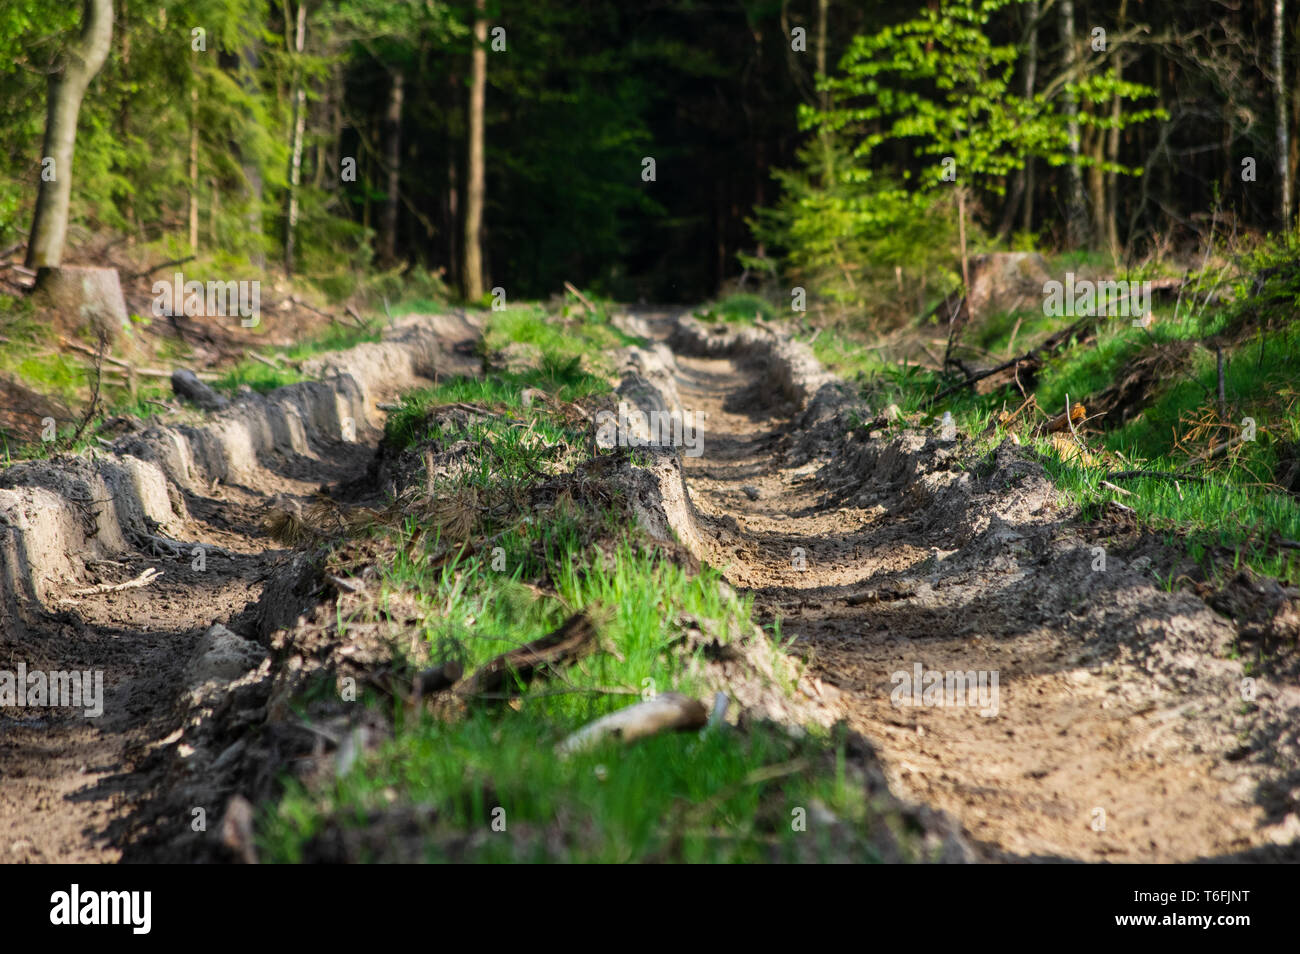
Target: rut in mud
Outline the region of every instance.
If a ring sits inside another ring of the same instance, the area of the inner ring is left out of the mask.
[[[693,352],[723,356],[676,356],[676,385],[683,408],[706,413],[702,455],[684,458],[685,478],[697,517],[702,553],[735,587],[752,593],[761,618],[781,620],[781,633],[823,682],[838,688],[851,726],[875,744],[894,792],[952,814],[984,860],[1185,861],[1295,858],[1295,689],[1269,685],[1251,707],[1242,705],[1240,665],[1225,658],[1232,626],[1189,593],[1166,594],[1113,548],[1105,571],[1096,570],[1096,534],[1074,524],[1040,469],[1009,445],[973,469],[969,452],[935,434],[867,435],[844,410],[849,396],[825,387],[803,412],[771,386],[762,348],[710,346],[707,329],[694,329]],[[948,695],[946,705],[914,705],[909,681],[920,671],[997,674],[996,714],[981,711],[978,693]]]
[[[215,623],[244,632],[240,619],[255,605],[270,573],[292,553],[268,538],[263,523],[273,498],[308,501],[323,483],[342,484],[363,476],[374,452],[366,446],[340,443],[327,458],[315,460],[308,475],[300,479],[268,471],[247,486],[216,487],[209,498],[189,498],[192,529],[185,543],[218,546],[227,556],[213,553],[199,571],[190,560],[142,552],[120,554],[111,562],[98,562],[86,582],[130,580],[151,567],[163,574],[149,586],[84,597],[64,597],[57,605],[62,620],[48,631],[44,659],[27,656],[27,667],[104,672],[103,718],[85,719],[76,710],[48,709],[33,717],[7,717],[0,738],[0,822],[7,862],[111,862],[119,859],[136,804],[158,784],[158,774],[140,768],[177,725],[176,700],[205,631]]]
[[[1142,542],[1116,548],[1097,527],[1080,526],[1031,456],[1014,446],[978,452],[967,439],[899,427],[871,432],[855,423],[861,404],[788,339],[764,330],[718,334],[690,320],[646,313],[628,328],[660,341],[648,350],[632,348],[620,395],[640,404],[706,412],[701,456],[662,456],[647,475],[652,523],[664,517],[687,548],[725,573],[809,665],[818,707],[838,714],[876,747],[893,792],[953,817],[984,860],[1184,861],[1296,859],[1299,697],[1294,687],[1260,676],[1255,699],[1242,703],[1242,666],[1228,657],[1235,626],[1189,592],[1164,593],[1136,558]],[[0,735],[0,861],[195,860],[195,847],[174,837],[188,832],[191,806],[203,805],[213,826],[226,803],[218,766],[263,759],[240,739],[294,683],[265,662],[266,607],[295,615],[334,610],[294,591],[295,554],[269,539],[263,521],[275,500],[307,501],[324,484],[338,497],[360,502],[384,496],[373,466],[379,400],[439,373],[464,373],[466,326],[455,323],[414,344],[418,360],[389,344],[322,369],[334,383],[298,386],[293,400],[318,405],[346,397],[364,423],[356,441],[339,439],[337,409],[318,421],[303,403],[304,430],[249,424],[266,409],[255,401],[193,429],[123,439],[112,460],[18,468],[0,479],[9,571],[0,586],[0,667],[103,669],[106,695],[102,720],[46,709],[6,715]],[[916,706],[898,681],[920,672],[985,674],[985,693]],[[144,486],[154,465],[167,474],[163,495],[140,493],[140,508],[103,509],[107,487]],[[132,579],[151,566],[165,574],[147,587],[77,597],[78,588]],[[198,451],[215,439],[223,446],[256,450],[243,467],[216,464]],[[223,650],[249,653],[230,667],[204,636],[215,622],[235,632]],[[800,721],[803,711],[776,700],[772,717]],[[210,547],[204,569],[194,569],[188,556],[195,545]],[[180,467],[162,452],[189,442]],[[196,694],[195,686],[215,672],[217,690]],[[168,533],[185,543],[180,556],[166,552]],[[1109,550],[1106,569],[1096,570],[1097,545]]]
[[[198,808],[216,824],[225,803],[159,797],[207,775],[212,753],[195,753],[183,730],[219,711],[237,697],[226,690],[268,653],[245,636],[254,633],[258,604],[269,581],[296,553],[271,539],[266,523],[274,509],[300,507],[322,491],[342,501],[375,500],[384,494],[371,475],[383,419],[378,404],[443,374],[474,372],[476,326],[454,316],[412,317],[391,325],[381,342],[314,358],[317,381],[282,388],[264,397],[248,394],[216,416],[185,415],[165,423],[122,422],[126,432],[100,453],[17,464],[0,473],[0,671],[100,673],[103,681],[102,715],[87,719],[76,706],[6,706],[0,724],[0,862],[103,862],[150,859],[149,849],[125,855],[145,822],[189,833]],[[86,592],[136,580],[149,569],[160,574],[145,586]],[[142,810],[153,801],[171,814],[163,819]]]

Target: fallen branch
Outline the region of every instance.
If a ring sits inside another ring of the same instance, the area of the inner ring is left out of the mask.
[[[283,370],[280,366],[271,360],[251,350],[246,352],[247,357],[265,365],[277,371]]]
[[[1209,450],[1186,461],[1183,466],[1188,467],[1198,463],[1207,462],[1219,456],[1224,452],[1234,446],[1240,443],[1245,439],[1239,435],[1213,447]]]
[[[977,382],[1000,372],[1015,368],[1018,374],[1020,365],[1027,363],[1036,366],[1041,355],[1055,351],[1076,334],[1090,329],[1095,319],[1090,316],[1081,319],[1065,329],[1052,335],[1042,343],[1018,356],[992,368],[968,376],[962,381],[943,390],[930,399],[930,404]]]
[[[151,583],[164,573],[151,567],[143,571],[138,577],[126,582],[115,584],[99,584],[93,587],[73,591],[69,596],[76,597],[82,597],[143,587]]]
[[[563,283],[565,289],[576,296],[582,304],[586,307],[590,314],[594,316],[598,314],[596,307],[586,298],[580,290],[569,281]]]
[[[1125,496],[1134,496],[1133,492],[1125,489],[1104,479],[1099,482],[1099,486],[1103,487]]]
[[[1086,410],[1083,404],[1075,402],[1068,412],[1060,414],[1048,421],[1044,426],[1044,432],[1049,433],[1063,431],[1068,427],[1073,433],[1076,422],[1082,422],[1086,417]]]
[[[166,261],[141,272],[134,273],[128,277],[131,279],[137,279],[147,277],[158,271],[168,267],[172,267],[182,265],[194,260],[196,256],[192,254],[182,258]]]
[[[1203,476],[1181,474],[1176,472],[1168,472],[1141,470],[1130,470],[1108,473],[1104,479],[1108,481],[1145,478],[1173,480],[1176,482],[1181,481],[1204,482],[1208,479]]]
[[[596,643],[596,627],[584,611],[573,615],[555,631],[516,649],[495,657],[455,687],[456,694],[463,698],[478,696],[527,682],[539,671],[573,660],[587,653]]]
[[[563,757],[590,747],[611,736],[628,743],[668,730],[683,730],[700,728],[707,724],[710,714],[703,704],[696,699],[677,693],[665,693],[604,716],[576,731],[559,744],[556,751]]]

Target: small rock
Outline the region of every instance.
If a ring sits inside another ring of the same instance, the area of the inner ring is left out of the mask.
[[[213,411],[221,410],[229,406],[229,401],[200,380],[191,370],[181,368],[174,371],[171,377],[171,385],[177,397],[196,404],[204,410]]]

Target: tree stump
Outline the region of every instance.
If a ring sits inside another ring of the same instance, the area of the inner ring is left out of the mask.
[[[89,326],[95,338],[104,337],[111,346],[130,333],[130,322],[117,270],[91,266],[63,265],[40,270],[33,296],[38,306],[54,310],[56,324],[69,333],[74,333],[81,328]]]

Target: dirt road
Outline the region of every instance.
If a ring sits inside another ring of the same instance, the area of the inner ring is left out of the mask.
[[[699,516],[707,558],[736,586],[753,594],[761,617],[774,620],[821,679],[843,691],[852,726],[877,746],[896,792],[952,813],[988,860],[1172,861],[1294,857],[1297,827],[1289,796],[1242,756],[1241,743],[1259,715],[1241,714],[1240,668],[1222,658],[1230,627],[1190,595],[1170,596],[1130,572],[1115,553],[1106,572],[1096,572],[1091,541],[1078,540],[1051,487],[1031,476],[1012,490],[956,491],[963,465],[944,463],[944,447],[916,438],[902,449],[884,439],[832,442],[811,455],[798,447],[818,425],[779,405],[750,360],[676,356],[681,405],[707,414],[702,456],[684,459],[687,483]],[[915,706],[910,684],[918,671],[988,673],[983,701],[975,694],[956,700],[987,703],[997,675],[996,706],[953,705],[955,693]]]
[[[702,456],[681,459],[694,511],[694,547],[754,603],[837,698],[851,725],[877,747],[895,792],[950,813],[983,859],[1108,861],[1297,860],[1300,790],[1297,689],[1259,678],[1246,699],[1242,665],[1230,657],[1235,627],[1189,591],[1163,591],[1142,563],[1145,538],[1121,546],[1075,519],[1037,465],[1019,447],[980,452],[967,440],[902,427],[870,434],[853,422],[851,389],[823,386],[811,400],[786,401],[760,348],[721,355],[679,346],[672,373],[681,406],[706,413]],[[323,482],[337,486],[366,474],[377,431],[340,434],[339,400],[364,419],[393,389],[467,367],[450,346],[466,328],[434,329],[353,359],[347,385],[302,385],[281,403],[252,401],[201,430],[164,429],[121,447],[137,464],[85,460],[14,469],[0,479],[0,526],[10,566],[32,572],[0,581],[0,667],[103,670],[106,716],[95,720],[49,709],[8,709],[0,721],[0,862],[115,861],[137,838],[143,805],[167,785],[201,782],[210,763],[192,764],[180,731],[186,687],[204,632],[216,621],[243,635],[268,578],[294,554],[270,540],[262,523],[275,499],[306,501]],[[146,587],[78,597],[80,588],[129,580],[151,566],[165,574]],[[190,801],[173,799],[149,823],[188,831]],[[156,552],[166,538],[150,513],[169,521],[181,553]],[[188,440],[193,454],[175,465],[170,448]],[[201,570],[189,558],[195,545],[212,548]],[[201,451],[217,437],[226,457],[205,459]],[[668,339],[674,321],[657,314],[655,334]],[[957,689],[951,675],[971,678],[974,690]],[[138,495],[128,507],[108,487]],[[21,605],[40,609],[22,622]]]

